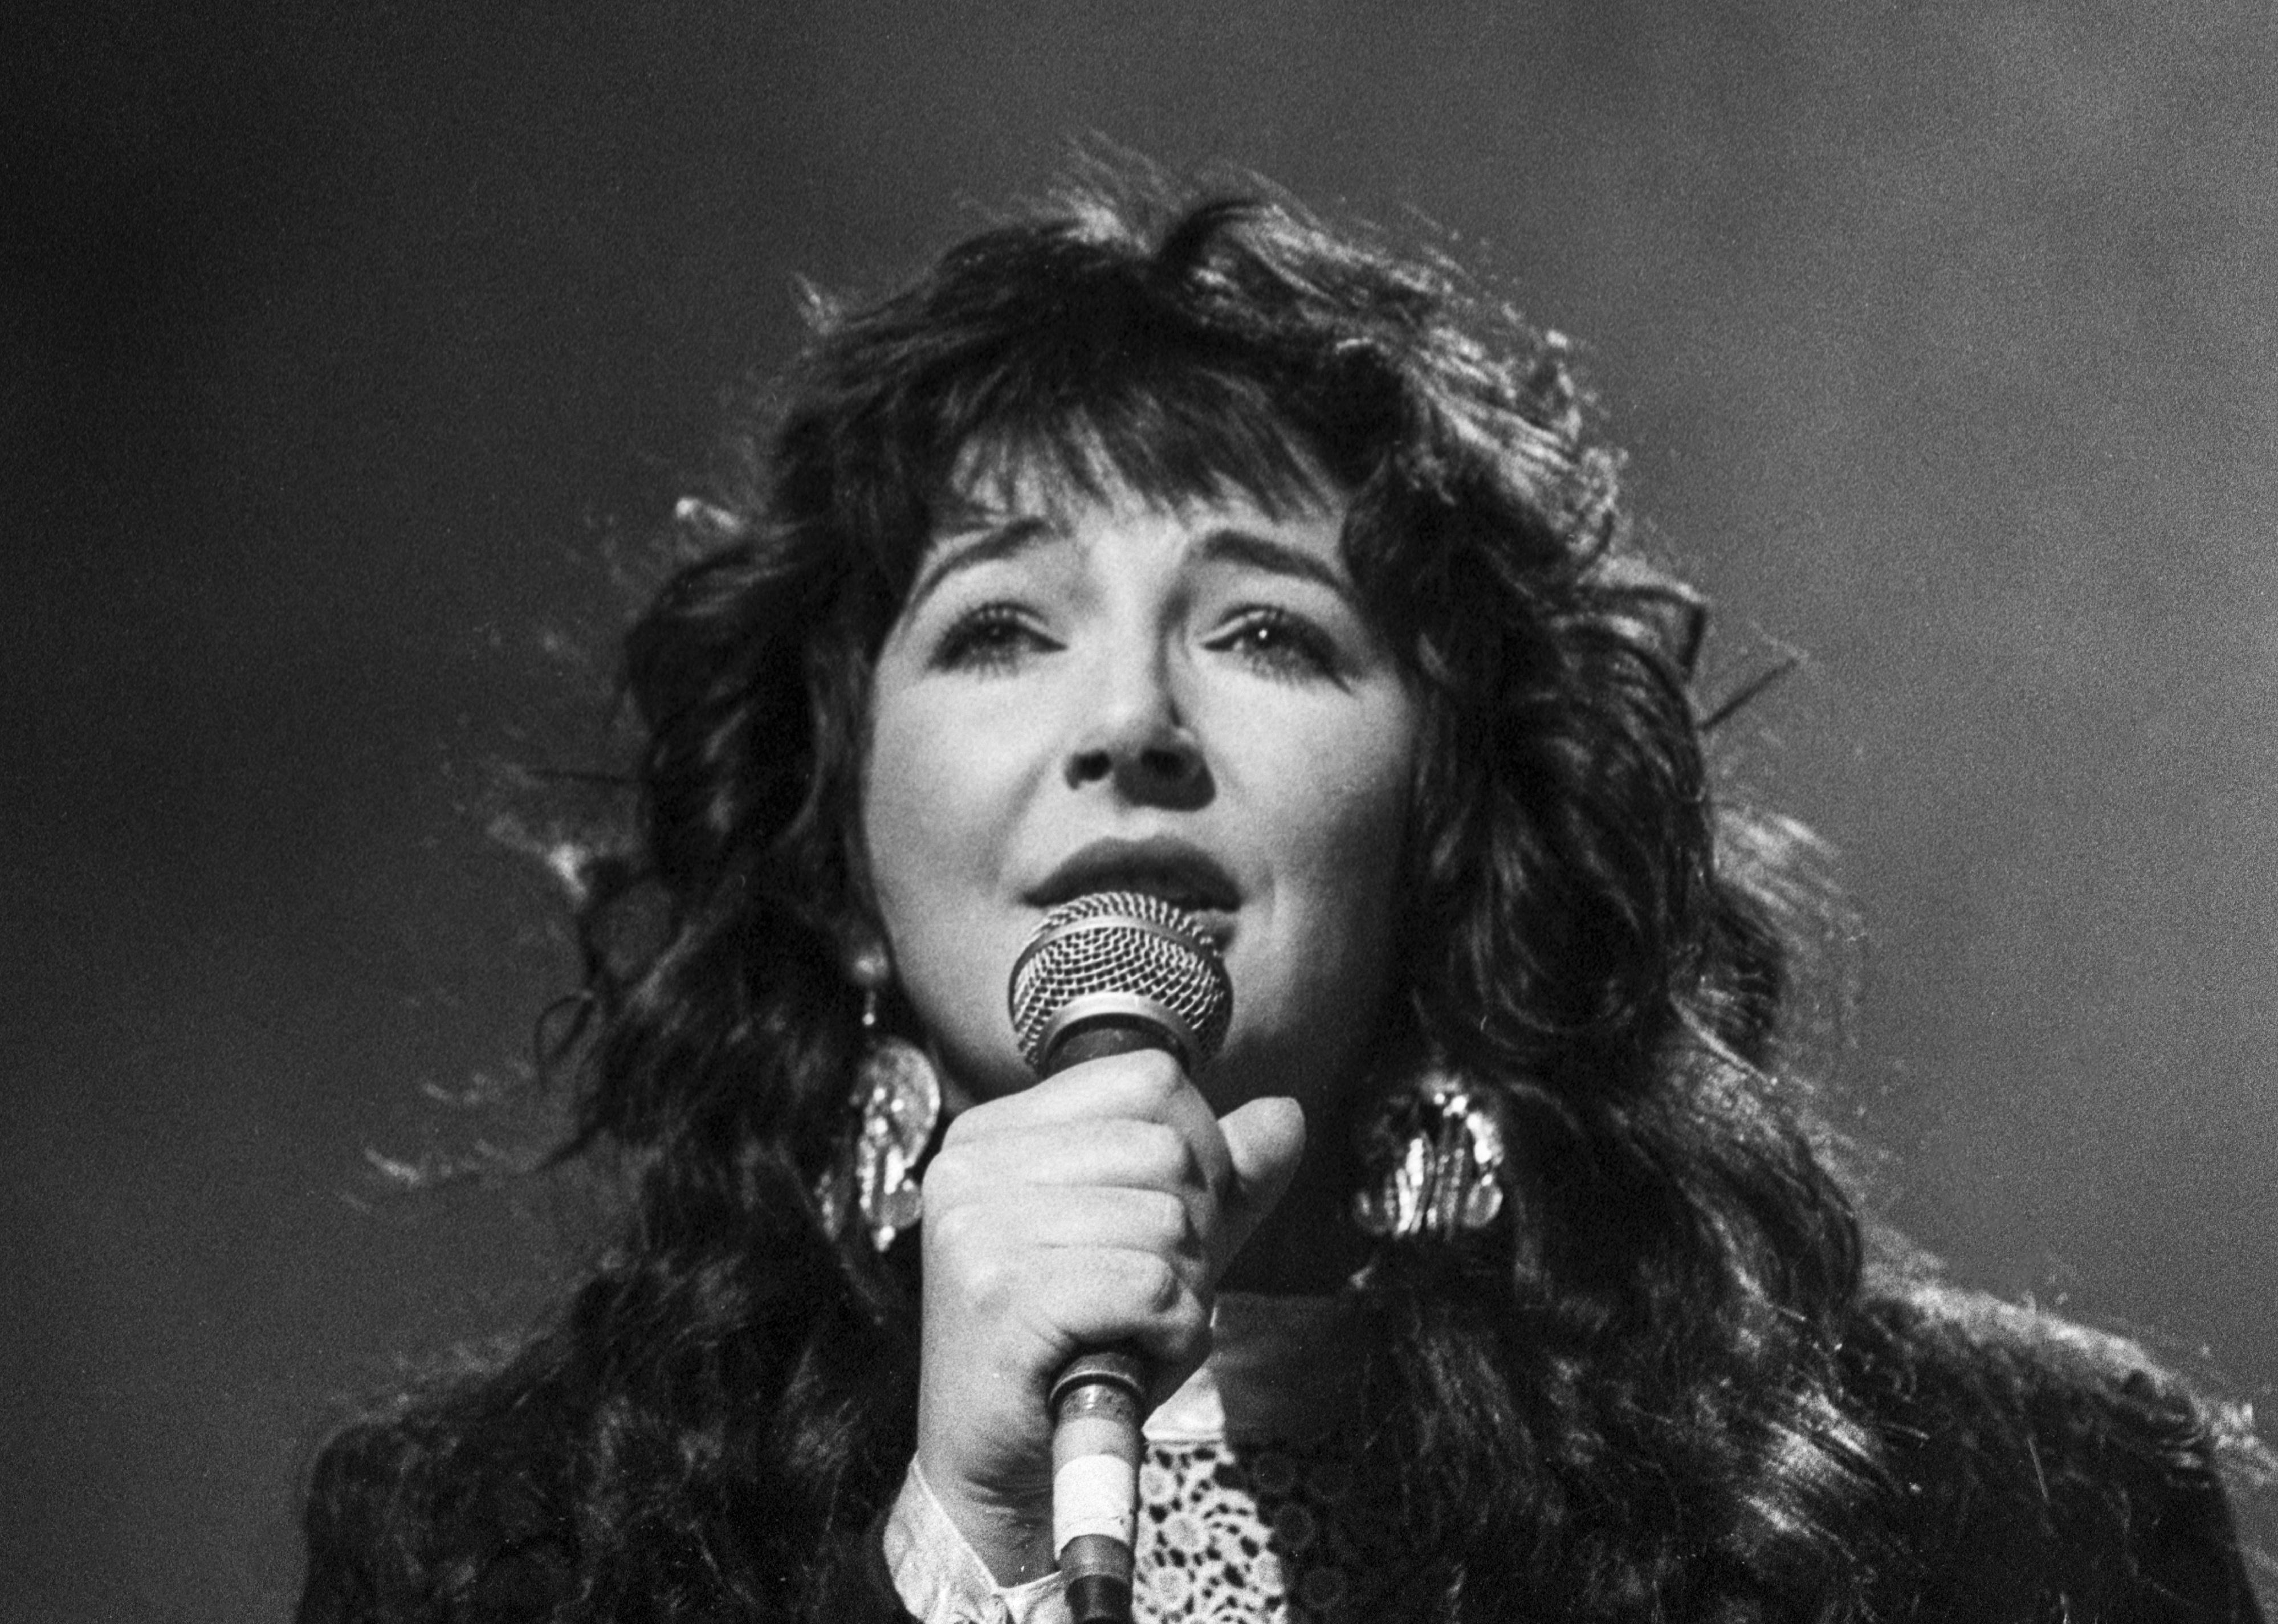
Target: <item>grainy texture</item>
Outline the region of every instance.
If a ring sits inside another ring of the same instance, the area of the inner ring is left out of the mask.
[[[2278,526],[2278,62],[2267,7],[1525,4],[1105,4],[1061,27],[1032,5],[698,4],[627,7],[26,7],[0,57],[0,327],[9,359],[0,422],[11,581],[4,624],[0,1124],[0,1613],[44,1621],[280,1616],[298,1574],[294,1487],[331,1395],[370,1387],[392,1356],[523,1322],[545,1298],[549,1196],[501,1189],[395,1202],[362,1154],[465,1153],[500,1122],[429,1100],[512,1068],[539,1003],[566,982],[540,871],[493,836],[493,763],[589,764],[620,593],[590,525],[660,512],[708,438],[715,383],[788,347],[791,274],[875,282],[972,222],[961,202],[1041,184],[1072,133],[1096,127],[1176,164],[1223,156],[1395,222],[1411,205],[1502,262],[1532,314],[1585,339],[1649,515],[1730,612],[1811,652],[1816,662],[1733,735],[1736,774],[1837,841],[1873,942],[1849,1078],[1899,1218],[1968,1279],[2129,1327],[2267,1407],[2278,1376],[2272,971]]]

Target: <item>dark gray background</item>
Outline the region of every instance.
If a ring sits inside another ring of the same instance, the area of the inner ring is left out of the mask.
[[[11,1620],[279,1617],[295,1582],[294,1487],[330,1403],[412,1353],[518,1323],[547,1299],[550,1197],[499,1184],[393,1199],[366,1147],[407,1160],[513,1143],[516,1123],[432,1098],[513,1072],[535,1010],[566,978],[540,874],[505,835],[501,765],[591,760],[622,591],[601,532],[659,513],[706,442],[719,385],[791,342],[794,275],[873,286],[1057,169],[1071,136],[1095,130],[1178,166],[1226,158],[1395,225],[1413,210],[1507,272],[1531,314],[1580,337],[1655,524],[1724,606],[1735,672],[1762,630],[1813,657],[1744,731],[1733,775],[1830,836],[1869,933],[1845,1118],[1885,1150],[1884,1207],[1961,1278],[2129,1330],[2246,1399],[2278,1383],[2271,1067],[2278,682],[2274,27],[2267,4],[401,4],[185,6],[116,0],[0,42],[0,447],[7,555],[0,1110],[0,1615]]]

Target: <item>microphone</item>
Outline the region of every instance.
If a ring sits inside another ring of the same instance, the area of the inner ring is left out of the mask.
[[[1022,1054],[1041,1078],[1103,1056],[1150,1049],[1167,1051],[1190,1073],[1215,1056],[1231,1023],[1232,989],[1219,953],[1190,914],[1140,892],[1099,892],[1076,897],[1049,912],[1013,966],[1007,1003]],[[1142,1411],[1148,1386],[1144,1361],[1135,1350],[1121,1346],[1080,1353],[1056,1376],[1049,1399],[1053,1422],[1053,1543],[1075,1624],[1127,1624],[1130,1618]]]

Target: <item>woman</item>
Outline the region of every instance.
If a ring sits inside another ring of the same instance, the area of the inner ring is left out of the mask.
[[[740,424],[717,489],[680,515],[707,554],[671,581],[629,639],[627,680],[645,726],[640,838],[625,858],[590,865],[579,1117],[570,1152],[622,1152],[637,1188],[630,1232],[558,1318],[506,1363],[409,1397],[333,1441],[311,1488],[306,1620],[1063,1617],[1051,1553],[1046,1386],[1075,1351],[1128,1341],[1152,1361],[1137,1601],[1142,1618],[2252,1618],[2204,1421],[2133,1349],[1921,1285],[1863,1285],[1859,1225],[1780,1043],[1793,941],[1809,914],[1799,831],[1712,803],[1688,673],[1703,617],[1688,592],[1638,559],[1561,353],[1437,268],[1339,238],[1280,202],[1148,209],[1088,196],[959,245],[913,287],[864,310],[830,311],[771,419]],[[1161,1053],[1104,1057],[1036,1082],[1003,1013],[1006,971],[1053,905],[1098,890],[1141,891],[1181,908],[1222,951],[1235,1000],[1224,1050],[1189,1076]]]

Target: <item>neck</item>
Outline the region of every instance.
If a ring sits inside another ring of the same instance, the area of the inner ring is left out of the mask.
[[[1219,1283],[1220,1289],[1270,1295],[1329,1295],[1340,1291],[1366,1260],[1369,1246],[1353,1222],[1350,1205],[1354,1175],[1342,1158],[1316,1158],[1311,1147],[1292,1186],[1233,1261]]]

